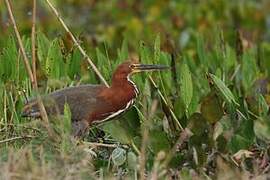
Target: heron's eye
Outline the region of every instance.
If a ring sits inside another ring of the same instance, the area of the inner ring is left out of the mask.
[[[131,69],[134,69],[135,67],[134,63],[133,65],[132,63],[130,66]]]

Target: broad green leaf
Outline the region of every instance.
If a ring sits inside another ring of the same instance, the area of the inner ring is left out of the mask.
[[[183,103],[181,98],[179,98],[181,97],[177,98],[174,104],[174,111],[177,117],[180,119],[185,115],[185,107]]]
[[[130,133],[130,128],[123,127],[122,124],[117,120],[113,120],[115,121],[110,121],[102,125],[102,129],[106,132],[110,134],[114,139],[124,144],[130,144],[132,139],[133,135],[134,134]]]
[[[134,108],[132,108],[122,116],[117,119],[107,122],[103,125],[102,124],[102,129],[108,133],[116,140],[124,144],[130,144],[133,138],[134,138],[137,136],[139,136],[140,130],[140,119],[137,110]]]
[[[237,134],[238,134],[252,142],[253,142],[255,136],[253,127],[254,125],[254,120],[250,119],[240,119],[240,124],[238,129],[237,130]]]
[[[213,93],[210,92],[207,96],[203,98],[201,105],[201,112],[204,118],[211,124],[216,122],[220,120],[223,115],[222,107],[219,101],[217,96]]]
[[[199,94],[199,92],[194,90],[193,88],[193,93],[190,104],[189,105],[187,111],[187,115],[186,113],[187,117],[188,117],[197,111],[199,104],[200,99]]]
[[[240,150],[242,149],[246,149],[249,148],[249,147],[252,143],[253,142],[248,139],[243,137],[243,136],[237,134],[233,136],[228,144],[230,150],[234,153],[235,153]]]
[[[150,135],[149,136],[150,140],[149,145],[150,143],[150,148],[155,152],[153,153],[157,153],[161,151],[162,150],[166,151],[170,149],[170,143],[168,138],[167,137],[165,132],[164,131],[154,130],[152,131],[150,131]]]
[[[242,78],[243,88],[244,86],[245,90],[249,90],[250,88],[253,84],[255,80],[257,73],[257,65],[255,55],[252,54],[254,53],[249,52],[245,52],[247,53],[244,53],[243,57],[242,74]]]
[[[212,79],[215,86],[221,94],[226,101],[230,104],[239,105],[235,99],[234,95],[233,94],[229,88],[225,85],[225,83],[216,76],[212,74],[209,74],[210,78]]]
[[[186,109],[188,109],[190,103],[193,95],[193,87],[191,74],[188,66],[186,65],[188,64],[183,64],[180,69],[180,94]]]

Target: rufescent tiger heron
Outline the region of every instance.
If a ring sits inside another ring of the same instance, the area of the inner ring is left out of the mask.
[[[162,65],[147,65],[136,63],[133,61],[128,60],[118,66],[113,74],[111,86],[107,87],[104,85],[82,85],[75,87],[64,88],[43,96],[42,98],[46,111],[49,116],[60,115],[64,114],[64,108],[65,104],[68,104],[71,112],[71,116],[73,132],[73,135],[77,137],[84,134],[90,125],[104,122],[117,116],[124,112],[132,106],[139,92],[134,82],[130,81],[130,76],[138,72],[161,70],[168,69],[168,66]],[[22,116],[25,117],[40,118],[40,113],[36,97],[27,102],[24,106],[22,112]]]

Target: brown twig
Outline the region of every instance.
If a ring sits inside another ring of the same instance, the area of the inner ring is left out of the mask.
[[[49,122],[48,118],[44,105],[42,101],[42,99],[38,92],[37,78],[36,75],[36,32],[35,28],[36,24],[36,0],[33,0],[33,9],[32,16],[33,14],[32,21],[32,30],[31,34],[32,48],[32,70],[34,81],[32,85],[34,89],[34,90],[37,94],[37,101],[38,105],[41,115],[42,119],[46,122],[46,126],[49,126]],[[50,128],[47,127],[49,135],[51,135],[52,132],[51,132]]]
[[[79,50],[83,56],[84,59],[86,59],[96,74],[104,84],[108,87],[110,86],[108,84],[100,72],[92,61],[80,45],[76,39],[67,26],[56,9],[49,0],[46,0],[47,3],[55,15],[58,19],[61,24],[67,33],[68,33],[72,40],[75,46],[78,47]]]
[[[35,46],[36,46],[35,40],[36,26],[36,0],[33,0],[33,4],[32,17],[32,30],[31,34],[32,48],[32,70],[34,81],[34,86],[37,86],[36,68],[36,50]]]
[[[84,146],[85,145],[96,147],[102,147],[113,148],[122,147],[126,149],[127,149],[130,147],[126,145],[110,144],[108,144],[93,142],[83,142]]]
[[[35,136],[31,136],[27,135],[28,136],[20,136],[7,139],[3,140],[0,140],[0,144],[6,143],[21,139],[31,138],[35,138]]]
[[[174,145],[166,155],[166,156],[164,160],[160,165],[160,170],[164,169],[162,170],[164,171],[160,171],[158,174],[159,179],[160,178],[163,177],[165,172],[166,172],[166,167],[167,169],[168,165],[174,156],[177,151],[178,148],[182,148],[181,147],[185,141],[186,141],[192,136],[192,132],[187,128],[185,128],[180,134],[180,135],[178,139]]]
[[[146,150],[149,138],[149,129],[146,127],[144,127],[142,135],[142,144],[140,150],[140,157],[139,155],[140,159],[139,163],[140,169],[140,179],[143,180],[145,179],[145,170],[146,154]]]
[[[155,99],[152,103],[150,110],[151,111],[147,111],[147,116],[148,117],[144,118],[144,125],[141,127],[143,128],[142,133],[142,140],[140,152],[140,159],[139,163],[140,169],[140,179],[146,179],[145,176],[145,167],[147,159],[146,156],[148,143],[149,141],[149,132],[151,121],[149,120],[153,119],[153,117],[156,111],[158,105],[158,101],[156,100]]]

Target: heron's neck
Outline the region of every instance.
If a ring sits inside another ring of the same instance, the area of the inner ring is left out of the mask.
[[[123,92],[124,96],[126,95],[130,97],[135,98],[138,96],[139,92],[135,83],[131,80],[129,75],[125,77],[114,78],[112,82],[112,84],[110,88],[114,91],[119,92]]]
[[[102,108],[97,111],[97,110],[93,113],[91,118],[99,119],[100,120],[105,121],[112,118],[128,109],[129,108],[133,105],[138,94],[138,91],[135,84],[128,77],[121,79],[113,79],[112,84],[109,88],[104,88],[99,94],[99,98],[101,98],[107,106],[106,106]],[[96,115],[98,114],[99,116]]]

